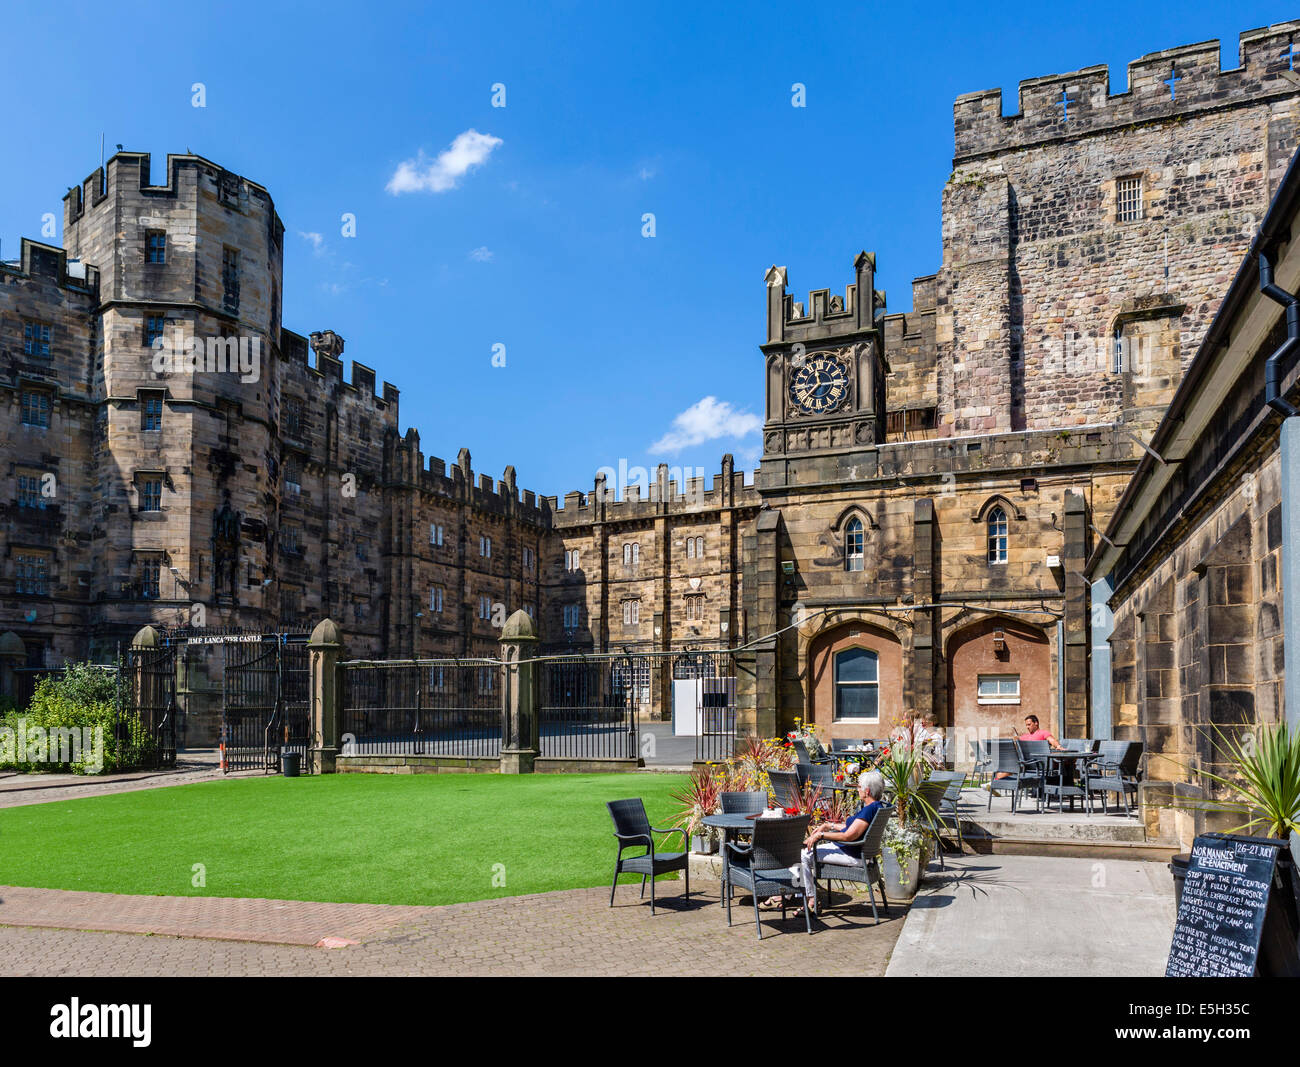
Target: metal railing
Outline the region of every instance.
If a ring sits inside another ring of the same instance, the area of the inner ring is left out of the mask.
[[[340,664],[344,755],[433,755],[494,758],[499,755],[504,731],[497,660],[414,660],[391,662],[353,661]]]

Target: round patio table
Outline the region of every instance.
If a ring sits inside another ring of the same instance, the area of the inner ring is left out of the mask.
[[[1044,796],[1049,788],[1055,789],[1058,800],[1058,810],[1064,814],[1064,801],[1067,795],[1071,797],[1079,796],[1090,809],[1091,803],[1085,786],[1063,784],[1066,764],[1075,765],[1099,758],[1099,753],[1071,750],[1050,751],[1039,757],[1047,762],[1047,772],[1044,776],[1043,783]],[[1058,784],[1051,788],[1047,784],[1052,762],[1058,763]]]
[[[725,908],[726,902],[729,867],[729,859],[726,847],[727,842],[742,834],[752,834],[754,824],[759,817],[755,814],[716,814],[706,816],[701,820],[703,825],[723,830],[724,834],[721,852],[723,864],[721,906]]]

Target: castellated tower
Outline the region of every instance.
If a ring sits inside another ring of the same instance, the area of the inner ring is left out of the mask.
[[[280,454],[274,431],[280,387],[279,333],[283,227],[267,190],[196,155],[168,155],[164,173],[152,179],[148,154],[121,152],[65,196],[65,242],[68,256],[100,268],[95,391],[102,396],[95,453],[98,545],[90,600],[111,612],[111,620],[92,609],[90,625],[115,641],[129,636],[136,623],[257,627],[268,617],[273,533],[278,525]]]

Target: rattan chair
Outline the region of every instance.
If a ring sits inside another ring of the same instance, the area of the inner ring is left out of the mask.
[[[810,753],[805,742],[801,740],[797,740],[792,743],[796,753],[798,765],[805,765],[833,764],[837,758],[829,754],[819,755],[814,755]]]
[[[768,804],[768,795],[764,792],[760,791],[724,792],[719,793],[721,814],[754,814],[767,810]]]
[[[867,885],[871,901],[873,917],[878,925],[879,921],[874,889],[877,884],[881,892],[881,905],[887,912],[888,904],[879,857],[888,822],[894,813],[892,807],[885,805],[877,810],[862,838],[854,842],[837,842],[842,850],[857,856],[858,862],[852,866],[824,863],[814,850],[814,892],[818,881],[825,880],[829,883],[839,881]]]
[[[658,875],[679,870],[685,872],[685,901],[689,903],[689,874],[687,845],[685,830],[680,827],[662,829],[650,827],[642,799],[633,798],[607,802],[619,848],[611,891],[610,906],[614,904],[614,895],[619,875],[625,873],[642,875],[641,897],[644,898],[646,882],[650,882],[652,915],[655,914],[655,893],[654,880]],[[653,833],[667,834],[678,833],[682,835],[684,852],[656,852]],[[646,848],[645,854],[623,858],[624,849],[642,846]]]
[[[807,933],[812,933],[807,896],[808,888],[796,883],[795,871],[801,861],[802,844],[807,834],[810,816],[754,819],[754,831],[749,845],[727,844],[730,885],[726,889],[728,926],[730,927],[732,896],[736,887],[752,893],[755,920],[758,938],[762,940],[762,926],[759,905],[760,897],[780,894],[782,920],[786,918],[787,897],[799,895],[802,899]]]
[[[783,808],[798,806],[801,794],[801,784],[798,771],[788,771],[770,770],[768,774],[775,800],[776,805]]]

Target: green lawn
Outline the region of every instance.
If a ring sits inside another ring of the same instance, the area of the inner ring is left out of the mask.
[[[674,806],[668,795],[686,781],[682,774],[531,775],[342,775],[295,778],[236,779],[0,810],[0,884],[138,894],[262,897],[320,901],[434,905],[608,884],[617,852],[605,800],[642,796],[653,826],[668,826]],[[205,866],[206,887],[191,886],[195,864]],[[667,848],[680,851],[680,834],[667,840]],[[619,884],[637,885],[630,875]]]

